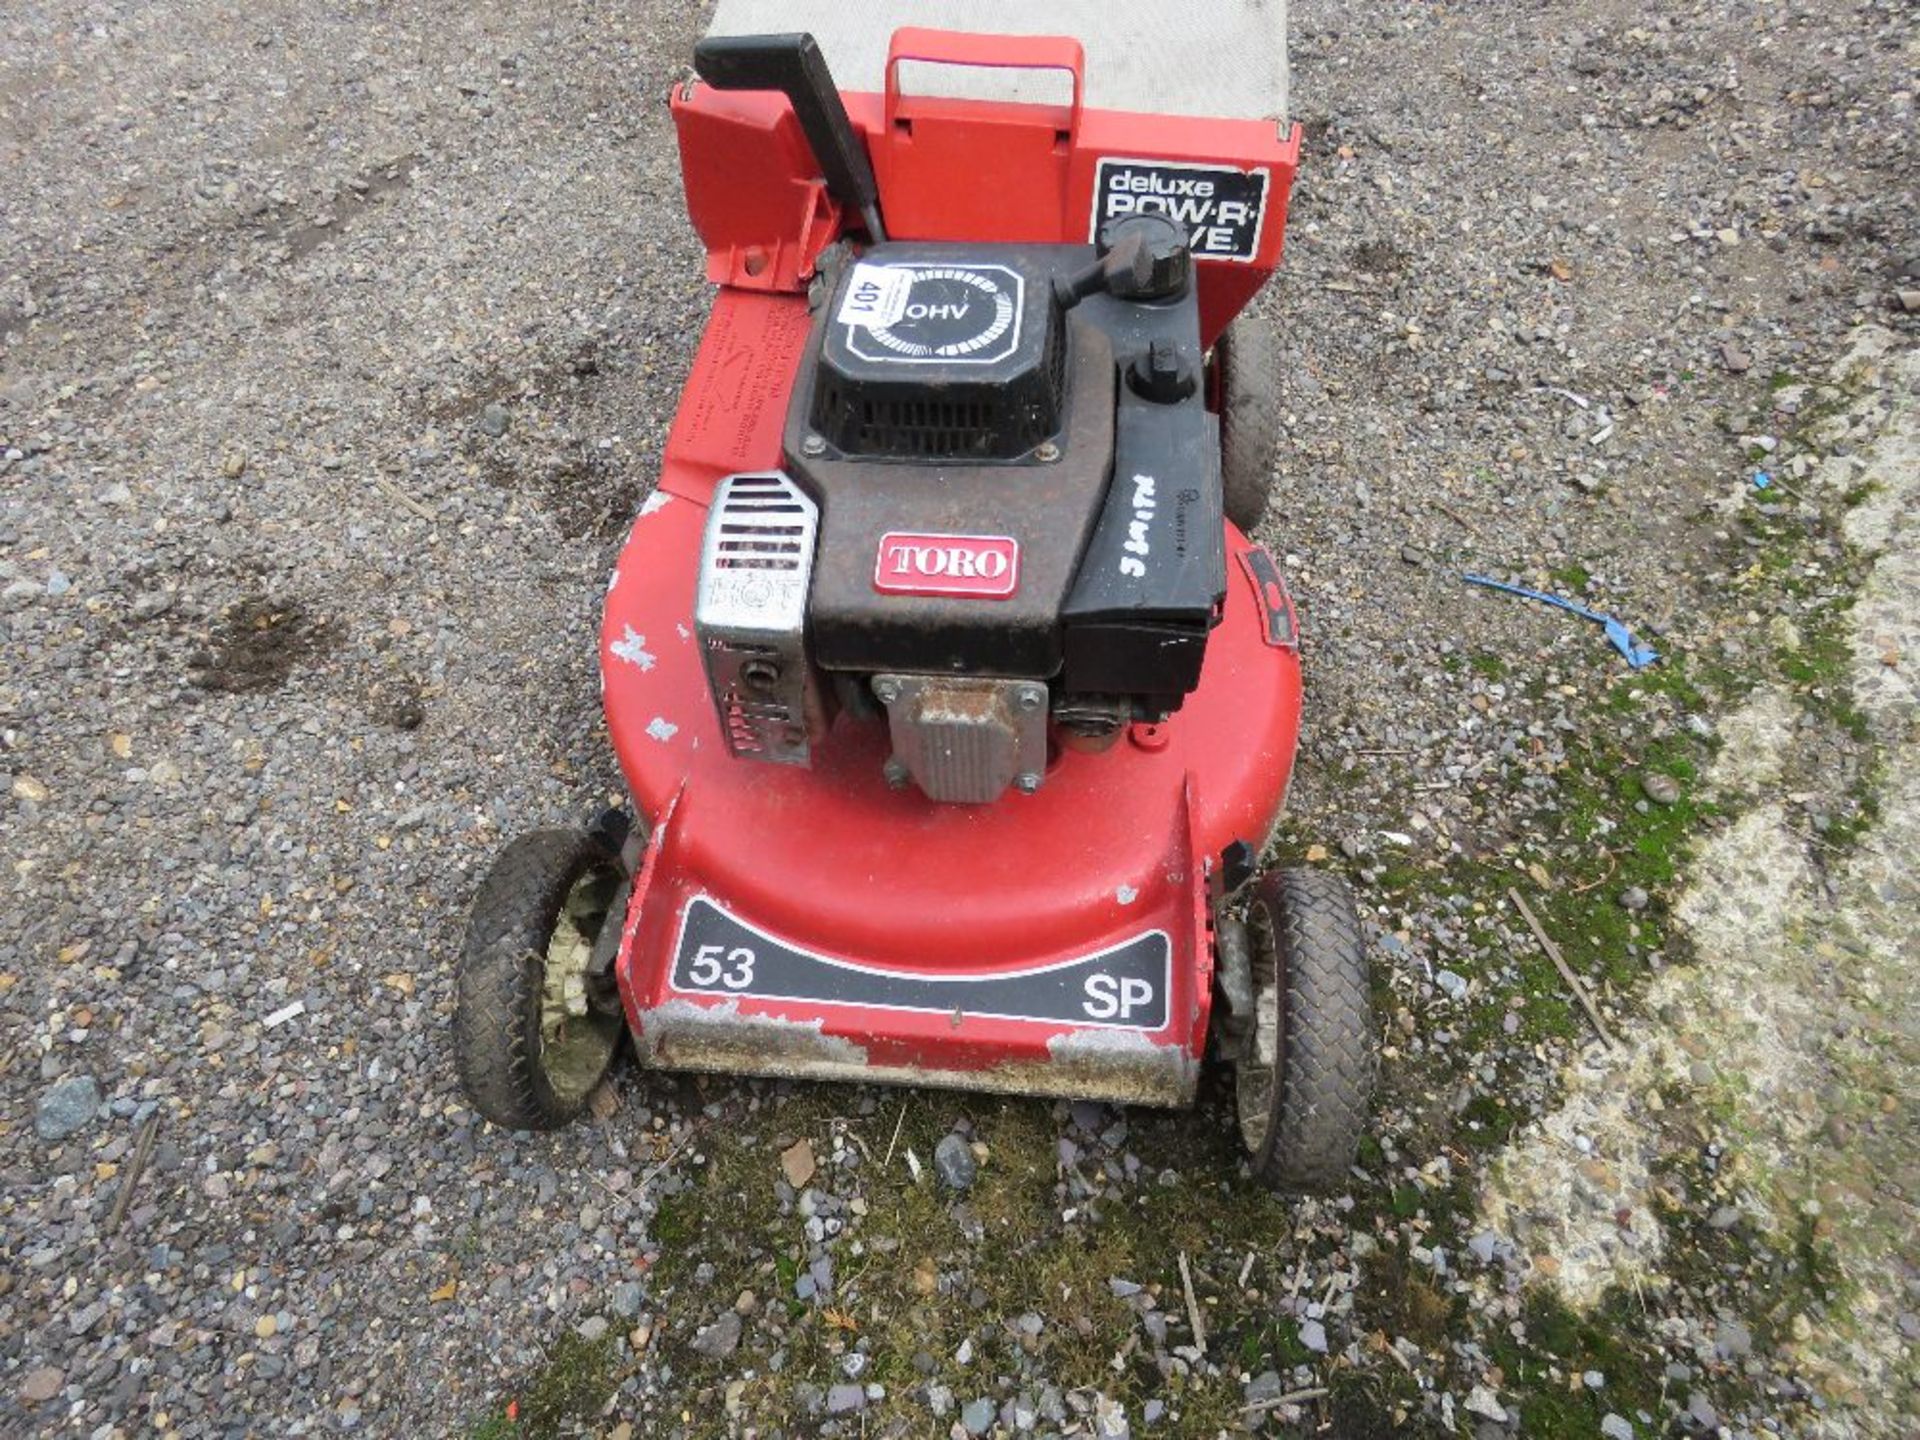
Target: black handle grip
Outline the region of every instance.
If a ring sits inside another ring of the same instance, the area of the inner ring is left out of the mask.
[[[706,37],[695,45],[693,64],[699,77],[716,90],[775,91],[788,97],[832,195],[861,215],[874,242],[886,239],[879,218],[877,185],[868,157],[852,124],[819,47],[811,33]]]

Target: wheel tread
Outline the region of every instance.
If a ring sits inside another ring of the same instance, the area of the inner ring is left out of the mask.
[[[529,986],[537,996],[550,917],[557,915],[573,882],[585,864],[606,859],[598,841],[583,831],[553,829],[530,832],[509,842],[485,877],[474,901],[456,973],[453,1044],[456,1073],[467,1096],[483,1116],[510,1129],[556,1129],[578,1114],[582,1104],[562,1105],[552,1091],[533,1054],[534,1034],[530,1032]]]
[[[1268,1182],[1287,1188],[1323,1188],[1339,1183],[1351,1165],[1367,1120],[1375,1074],[1375,1039],[1364,935],[1349,890],[1339,876],[1306,869],[1284,869],[1267,878],[1255,902],[1273,905],[1284,980],[1283,1073],[1276,1100],[1278,1114],[1264,1155],[1254,1159]]]
[[[1249,535],[1266,513],[1280,438],[1278,338],[1273,324],[1264,317],[1244,313],[1227,328],[1220,341],[1220,419],[1224,505],[1227,518]]]

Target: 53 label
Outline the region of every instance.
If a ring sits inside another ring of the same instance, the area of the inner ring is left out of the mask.
[[[705,943],[696,948],[687,969],[687,976],[693,988],[704,989],[721,988],[737,991],[747,990],[753,982],[756,957],[752,950],[744,946],[729,947],[716,943]]]

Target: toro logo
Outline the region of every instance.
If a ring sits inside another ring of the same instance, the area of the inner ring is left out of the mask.
[[[1013,537],[892,532],[882,538],[876,559],[874,587],[878,592],[909,595],[1001,599],[1012,596],[1018,587],[1019,545]]]

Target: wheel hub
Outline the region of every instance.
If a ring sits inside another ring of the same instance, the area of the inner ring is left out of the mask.
[[[577,1101],[604,1071],[606,1059],[619,1034],[621,1018],[591,1004],[591,969],[596,943],[608,921],[619,878],[613,870],[596,868],[581,875],[569,892],[544,954],[540,1019],[541,1065],[554,1092],[565,1102]]]
[[[1257,1154],[1266,1143],[1274,1111],[1275,1089],[1280,1080],[1284,1041],[1280,1023],[1280,968],[1278,939],[1265,906],[1253,905],[1246,921],[1246,945],[1252,992],[1251,1023],[1245,1025],[1235,1063],[1236,1110],[1243,1141],[1249,1151]]]

